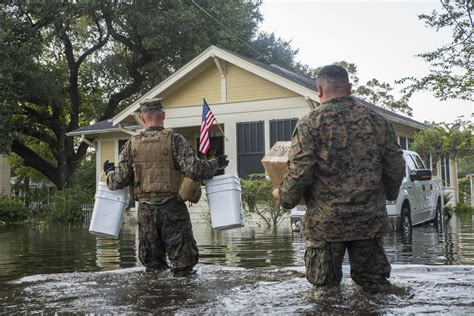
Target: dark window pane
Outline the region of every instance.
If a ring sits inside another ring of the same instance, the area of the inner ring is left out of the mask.
[[[270,140],[271,142],[270,147],[274,145],[278,141],[290,141],[293,132],[295,127],[298,119],[294,118],[293,119],[271,120],[270,123]]]

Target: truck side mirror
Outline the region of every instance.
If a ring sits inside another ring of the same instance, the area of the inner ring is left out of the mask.
[[[413,181],[417,180],[420,181],[431,180],[432,178],[432,174],[431,170],[427,169],[419,169],[421,170],[411,171],[410,174],[410,180]]]

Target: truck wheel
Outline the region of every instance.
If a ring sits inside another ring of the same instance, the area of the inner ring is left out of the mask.
[[[405,206],[404,205],[401,212],[400,225],[400,231],[401,233],[406,235],[410,235],[412,231],[412,225],[409,211],[407,207]]]

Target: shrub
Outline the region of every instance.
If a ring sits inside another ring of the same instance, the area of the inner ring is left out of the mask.
[[[57,193],[53,199],[52,203],[50,205],[50,209],[47,217],[49,221],[54,222],[60,222],[77,223],[83,220],[83,204],[89,204],[93,202],[94,196],[78,187],[71,187],[63,190]]]
[[[269,227],[277,228],[278,224],[282,221],[283,217],[288,211],[280,207],[274,200],[272,196],[273,187],[271,181],[266,179],[265,174],[251,174],[248,180],[241,179],[242,193],[242,199],[247,208],[247,212],[257,214],[262,221]]]
[[[13,223],[23,221],[29,219],[32,215],[28,208],[24,206],[23,202],[19,198],[7,196],[0,196],[0,220],[9,223]]]
[[[474,207],[471,206],[467,204],[459,202],[454,209],[454,212],[459,215],[460,214],[470,214],[474,212]]]

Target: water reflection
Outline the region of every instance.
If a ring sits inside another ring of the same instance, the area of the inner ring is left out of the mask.
[[[23,312],[54,313],[58,311],[82,311],[115,313],[132,312],[232,313],[289,312],[312,313],[316,311],[332,313],[361,312],[403,312],[414,313],[426,311],[442,313],[452,311],[450,306],[456,306],[455,312],[463,313],[474,308],[473,286],[474,268],[462,265],[474,265],[474,238],[473,215],[452,218],[441,232],[432,224],[415,227],[409,239],[395,233],[385,237],[385,246],[389,260],[393,263],[392,282],[411,293],[410,297],[382,299],[360,297],[348,275],[349,269],[346,255],[342,295],[336,307],[331,305],[327,310],[312,299],[311,287],[304,277],[303,259],[305,244],[301,235],[292,233],[288,221],[276,232],[250,224],[243,228],[226,231],[213,231],[205,221],[196,221],[193,225],[201,256],[196,280],[171,279],[167,274],[146,274],[137,259],[137,224],[123,224],[119,240],[100,238],[89,234],[86,226],[32,224],[0,227],[0,312],[14,313]]]
[[[40,273],[106,270],[140,266],[137,254],[137,224],[124,224],[119,239],[99,238],[88,233],[87,226],[49,225],[37,224],[0,226],[0,280],[11,279],[19,276]],[[197,221],[193,224],[195,236],[200,250],[200,263],[250,268],[261,267],[283,267],[303,265],[303,257],[305,248],[304,241],[300,234],[293,234],[288,223],[284,222],[277,232],[254,225],[248,225],[244,228],[225,231],[214,231],[206,222]],[[385,237],[385,246],[390,262],[404,264],[474,264],[474,237],[473,216],[469,214],[461,217],[454,216],[440,231],[432,224],[415,227],[410,238],[405,238],[396,232]]]

